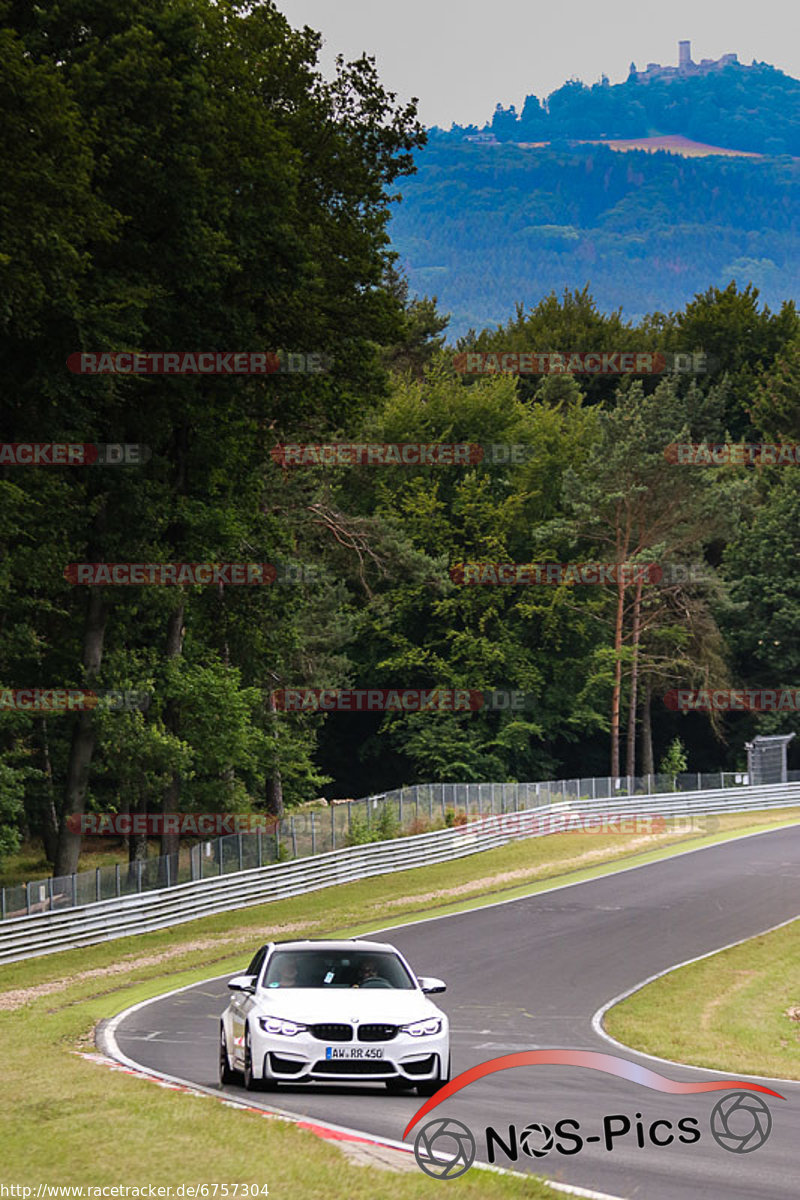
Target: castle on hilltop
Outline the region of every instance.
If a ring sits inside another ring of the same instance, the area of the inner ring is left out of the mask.
[[[691,58],[691,45],[689,40],[678,41],[678,66],[662,66],[657,63],[648,63],[645,71],[637,71],[635,63],[631,63],[628,81],[647,82],[656,79],[684,78],[705,75],[733,64],[739,64],[736,53],[727,53],[717,60],[703,58],[700,63],[694,63]]]

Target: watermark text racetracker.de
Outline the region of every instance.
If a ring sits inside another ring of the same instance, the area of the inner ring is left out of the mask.
[[[669,710],[684,712],[706,712],[710,711],[727,712],[800,712],[800,690],[778,687],[768,688],[713,689],[672,689],[664,695],[664,704]]]
[[[506,814],[481,814],[456,827],[458,834],[465,837],[478,833],[504,835],[510,837],[530,837],[561,833],[631,836],[635,835],[686,834],[692,832],[711,833],[719,829],[719,818],[712,814],[662,814],[651,812],[626,812],[584,811],[565,807],[549,809],[539,813],[536,809]]]
[[[200,375],[213,376],[246,375],[258,376],[278,374],[318,374],[326,372],[332,364],[332,358],[322,352],[289,352],[280,350],[275,352],[219,351],[119,352],[75,352],[68,357],[67,366],[70,372],[91,375]]]
[[[668,463],[679,465],[708,466],[749,465],[769,466],[774,465],[800,465],[800,443],[672,443],[663,450]]]
[[[318,583],[320,579],[319,569],[309,564],[286,562],[192,562],[146,562],[102,563],[69,563],[64,569],[63,576],[71,585],[96,586],[265,586],[276,584]]]
[[[27,443],[0,443],[0,466],[97,466],[140,465],[149,461],[152,456],[152,449],[144,444],[124,443]]]
[[[490,710],[517,711],[530,707],[536,702],[533,694],[519,690],[497,689],[483,691],[476,689],[428,688],[399,688],[296,688],[274,690],[271,695],[275,710],[286,712],[412,712],[436,711],[457,712],[474,712]]]
[[[40,1183],[35,1185],[15,1184],[0,1184],[0,1198],[13,1197],[19,1200],[54,1200],[58,1198],[72,1197],[76,1200],[99,1200],[111,1197],[126,1197],[141,1200],[154,1197],[163,1198],[175,1197],[179,1200],[210,1200],[217,1196],[222,1200],[250,1200],[254,1197],[269,1195],[268,1184],[246,1183],[201,1183],[169,1185],[159,1185],[146,1183],[134,1184],[90,1185],[64,1185]]]
[[[592,585],[616,584],[633,585],[638,583],[655,584],[661,581],[663,572],[659,564],[642,562],[582,563],[536,562],[525,563],[505,562],[461,562],[453,565],[449,572],[452,581],[461,586],[487,585],[492,586],[559,586],[567,584]]]
[[[271,448],[270,454],[274,462],[283,467],[401,466],[406,467],[448,466],[465,467],[480,464],[486,466],[516,466],[528,462],[535,454],[535,446],[522,443],[492,443],[484,445],[473,443],[396,442],[392,443],[279,443]]]
[[[37,687],[21,688],[0,688],[0,711],[33,712],[51,714],[80,711],[98,710],[119,711],[148,711],[152,698],[151,693],[135,689],[107,689],[98,691],[60,687],[53,688]]]
[[[454,370],[467,375],[511,374],[516,375],[568,374],[593,375],[623,375],[704,374],[713,368],[713,360],[704,352],[612,351],[594,351],[546,352],[509,350],[498,352],[465,351],[457,353],[453,360]]]

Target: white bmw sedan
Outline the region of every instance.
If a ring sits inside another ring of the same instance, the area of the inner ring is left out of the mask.
[[[279,1082],[383,1082],[391,1092],[416,1088],[420,1095],[431,1095],[451,1077],[448,1017],[428,999],[428,994],[445,992],[445,983],[435,978],[417,978],[399,951],[391,945],[361,940],[297,941],[270,943],[258,950],[246,973],[228,981],[233,997],[221,1017],[219,1063],[221,1085],[236,1082],[241,1072],[247,1090],[274,1089]]]

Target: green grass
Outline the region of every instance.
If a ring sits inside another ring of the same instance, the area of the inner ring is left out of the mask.
[[[800,811],[723,817],[717,835],[701,838],[665,832],[643,850],[631,836],[564,834],[518,842],[451,863],[383,876],[243,910],[204,918],[178,927],[0,967],[0,1037],[4,1046],[3,1103],[0,1107],[0,1182],[82,1184],[266,1183],[274,1196],[370,1198],[388,1193],[403,1200],[437,1194],[441,1184],[415,1171],[405,1175],[380,1174],[348,1163],[336,1147],[290,1125],[228,1108],[213,1098],[176,1093],[86,1060],[77,1051],[90,1048],[94,1024],[138,1001],[182,985],[241,969],[257,944],[274,936],[329,936],[373,930],[381,926],[540,890],[559,882],[571,882],[753,830],[798,821]],[[512,1197],[553,1198],[554,1193],[541,1182],[473,1171],[447,1185],[453,1197]]]
[[[800,1079],[800,918],[790,924],[672,972],[650,984],[610,1010],[604,1022],[606,1030],[625,1045],[666,1058],[718,1070],[777,1078]],[[786,1013],[795,1009],[795,1019]]]

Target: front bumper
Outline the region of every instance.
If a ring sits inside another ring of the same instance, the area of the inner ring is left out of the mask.
[[[293,1037],[269,1035],[260,1030],[253,1036],[253,1065],[263,1079],[291,1082],[333,1080],[337,1082],[403,1080],[413,1084],[441,1077],[449,1063],[449,1035],[447,1031],[431,1036],[415,1037],[401,1033],[389,1041],[365,1044],[359,1048],[367,1052],[367,1057],[356,1059],[337,1057],[329,1052],[348,1047],[334,1042],[325,1042],[304,1032]],[[379,1058],[375,1051],[383,1052]]]

